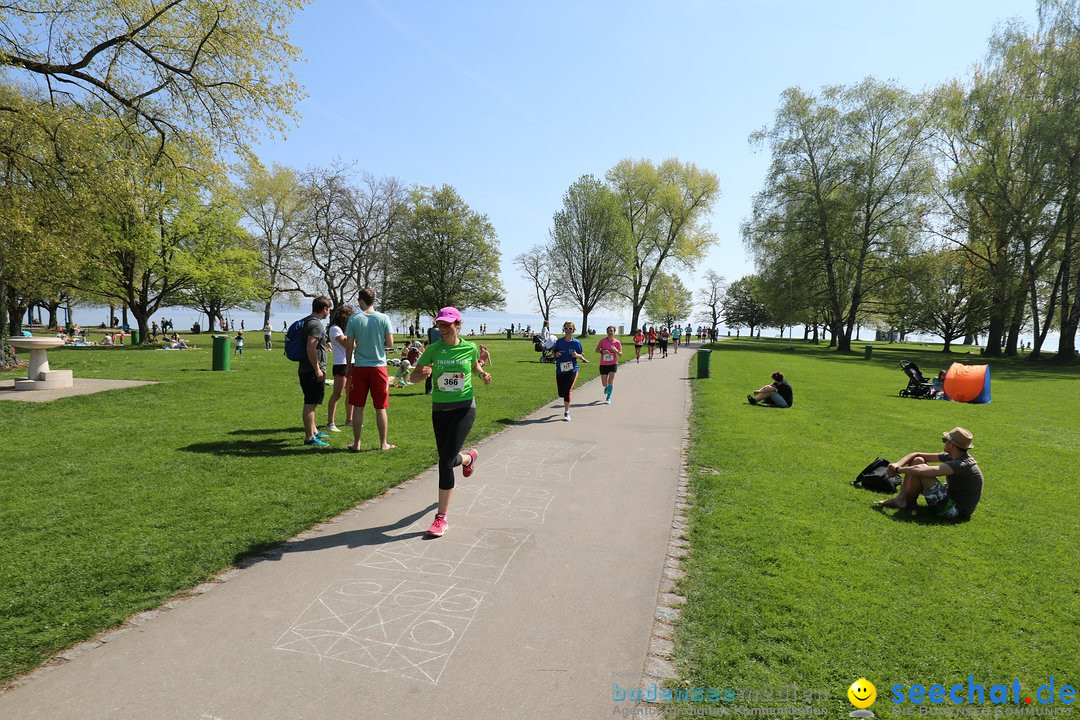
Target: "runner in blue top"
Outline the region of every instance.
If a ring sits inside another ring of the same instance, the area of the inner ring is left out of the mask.
[[[573,337],[576,327],[573,322],[567,321],[563,327],[564,337],[560,338],[554,343],[553,348],[556,354],[556,375],[558,394],[564,401],[564,421],[571,421],[569,410],[572,393],[578,374],[578,359],[587,362],[584,356],[582,343]]]

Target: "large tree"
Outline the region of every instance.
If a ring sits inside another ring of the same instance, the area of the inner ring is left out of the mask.
[[[532,282],[537,309],[541,313],[544,325],[550,326],[550,314],[563,293],[563,287],[552,271],[552,262],[548,249],[539,245],[535,245],[528,251],[517,256],[514,261],[524,277]]]
[[[692,292],[687,289],[677,275],[662,273],[657,279],[646,303],[645,310],[647,317],[654,322],[659,322],[669,327],[678,324],[691,315],[694,305]]]
[[[939,147],[947,166],[940,192],[947,219],[942,225],[942,235],[964,251],[988,277],[991,297],[986,355],[1016,354],[1020,333],[1025,321],[1026,299],[1037,305],[1038,284],[1046,271],[1046,260],[1059,253],[1057,238],[1067,205],[1060,202],[1064,193],[1063,177],[1054,173],[1055,161],[1061,157],[1060,139],[1051,131],[1044,99],[1047,74],[1040,69],[1041,59],[1032,39],[1014,25],[1004,27],[992,41],[988,65],[978,68],[968,86],[953,81],[936,92]]]
[[[793,88],[785,91],[772,128],[752,135],[752,140],[770,143],[772,162],[765,187],[755,198],[753,219],[746,225],[744,237],[759,259],[759,271],[771,263],[802,265],[800,285],[811,272],[824,293],[827,321],[840,352],[850,352],[853,331],[866,303],[890,276],[894,259],[905,255],[921,229],[933,170],[926,151],[929,126],[922,100],[895,86],[868,79],[852,87],[827,87],[818,98]]]
[[[250,158],[247,164],[240,169],[240,184],[236,192],[238,204],[246,218],[259,252],[260,267],[258,274],[265,284],[266,294],[263,306],[264,325],[270,321],[271,305],[277,295],[290,291],[293,285],[288,278],[301,276],[303,264],[302,221],[304,210],[304,191],[298,176],[292,168],[276,165],[267,170],[256,158]]]
[[[505,292],[499,278],[499,244],[495,229],[486,216],[471,209],[452,186],[444,185],[437,188],[416,188],[412,192],[400,236],[395,242],[395,259],[384,307],[399,310],[418,310],[434,317],[442,307],[453,306],[463,311],[469,309],[501,309],[505,302]]]
[[[125,305],[134,317],[144,343],[149,341],[150,317],[163,307],[177,303],[190,285],[195,267],[190,253],[199,236],[199,219],[205,213],[204,198],[212,195],[215,184],[223,184],[224,180],[214,175],[212,166],[180,163],[146,163],[144,147],[132,147],[121,142],[99,149],[110,158],[101,176],[102,195],[97,206],[97,225],[101,228],[103,239],[92,254],[77,285],[81,291],[95,293],[106,301]],[[170,148],[174,158],[181,155],[180,149]],[[157,142],[154,138],[144,138],[145,143]]]
[[[669,271],[672,263],[689,266],[703,257],[716,238],[707,225],[706,218],[719,194],[719,183],[715,174],[698,168],[695,164],[671,158],[664,161],[658,166],[647,160],[622,160],[607,173],[607,180],[619,200],[629,235],[628,261],[623,271],[624,283],[622,291],[632,308],[631,327],[638,326],[641,312],[655,283],[662,272]]]
[[[711,269],[706,272],[704,287],[699,290],[699,303],[705,308],[697,315],[697,320],[707,323],[710,328],[710,336],[715,335],[723,314],[723,304],[727,286],[725,279],[715,271]]]
[[[299,49],[289,43],[286,29],[297,9],[307,0],[263,0],[253,3],[218,0],[114,0],[95,3],[32,3],[0,5],[0,66],[21,72],[25,79],[37,78],[56,101],[73,101],[88,109],[102,107],[128,127],[139,140],[149,130],[158,142],[140,146],[158,156],[173,149],[189,152],[203,135],[234,146],[246,142],[265,126],[284,131],[302,94],[288,65],[299,56]]]
[[[252,308],[264,302],[269,290],[260,272],[260,253],[256,239],[244,232],[239,224],[239,212],[221,202],[212,202],[204,206],[195,220],[194,236],[187,251],[189,258],[188,271],[190,276],[189,287],[180,294],[179,304],[198,310],[208,316],[207,330],[213,331],[216,319],[224,318],[225,311],[237,308]]]
[[[1080,4],[1075,0],[1039,0],[1039,64],[1046,74],[1044,110],[1039,118],[1045,130],[1043,136],[1050,144],[1052,155],[1052,169],[1062,193],[1057,203],[1060,220],[1058,231],[1058,258],[1055,276],[1058,289],[1058,321],[1060,329],[1057,360],[1070,361],[1076,357],[1076,338],[1080,323],[1080,212]],[[1036,337],[1033,355],[1042,346],[1042,338]]]
[[[99,233],[93,211],[102,192],[96,147],[100,137],[110,134],[109,123],[97,117],[87,117],[66,103],[53,104],[25,88],[0,84],[0,219],[0,300],[8,313],[0,339],[19,332],[21,320],[29,306],[71,296],[70,285],[84,263],[90,243]]]
[[[984,276],[971,262],[966,253],[954,248],[924,253],[917,260],[918,271],[911,275],[911,286],[906,294],[912,300],[914,315],[912,319],[913,329],[920,329],[941,337],[944,343],[943,352],[950,353],[953,340],[979,332],[986,325],[990,301]]]
[[[622,287],[629,241],[628,229],[617,196],[595,177],[587,174],[571,185],[563,197],[563,208],[555,213],[551,230],[550,257],[553,267],[565,286],[567,297],[582,313],[581,334],[588,333],[588,315],[597,307],[616,300]]]
[[[747,275],[733,282],[726,288],[723,306],[723,315],[725,323],[731,327],[748,327],[751,335],[769,321],[768,311],[762,298],[762,291],[760,279],[757,275]]]
[[[328,296],[335,307],[346,303],[357,290],[357,279],[351,268],[353,220],[354,214],[351,174],[347,166],[336,163],[328,167],[313,167],[304,174],[303,211],[300,221],[300,241],[303,246],[303,263],[299,266],[301,274],[288,277],[292,283],[291,291],[307,297]]]

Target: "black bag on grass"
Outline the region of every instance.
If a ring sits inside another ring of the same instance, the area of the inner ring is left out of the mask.
[[[856,487],[860,486],[871,491],[887,493],[896,493],[902,482],[900,476],[888,477],[887,472],[889,461],[883,458],[878,457],[859,473],[856,478],[851,484]]]

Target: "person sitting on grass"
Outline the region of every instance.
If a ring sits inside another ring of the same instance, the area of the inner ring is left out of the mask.
[[[793,404],[793,391],[791,385],[785,380],[782,372],[776,371],[771,376],[773,382],[760,388],[747,396],[748,402],[752,405],[760,404],[780,408],[790,408]]]
[[[401,360],[396,374],[391,384],[392,386],[402,388],[412,384],[408,379],[413,366],[408,360]]]
[[[932,388],[931,399],[949,399],[944,390],[944,385],[946,374],[945,370],[939,370],[936,377],[931,382]]]
[[[969,520],[981,497],[984,480],[976,461],[969,453],[973,446],[973,437],[970,431],[962,427],[956,427],[949,431],[942,433],[943,453],[912,452],[888,466],[888,475],[893,476],[898,474],[903,476],[903,483],[896,497],[875,502],[871,506],[878,508],[914,509],[917,503],[918,494],[922,494],[935,515],[942,519]],[[947,484],[943,484],[937,477],[948,477]]]

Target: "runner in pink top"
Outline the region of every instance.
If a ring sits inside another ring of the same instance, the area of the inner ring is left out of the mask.
[[[618,366],[618,360],[622,353],[622,346],[620,341],[615,338],[615,326],[607,326],[607,336],[601,339],[596,347],[596,352],[600,354],[601,358],[599,370],[602,384],[606,398],[604,404],[611,404],[611,397],[616,373]]]

